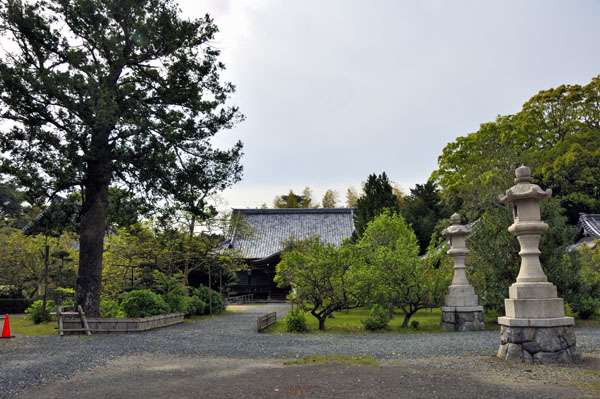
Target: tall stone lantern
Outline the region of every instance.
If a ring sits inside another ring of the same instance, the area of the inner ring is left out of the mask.
[[[465,259],[469,252],[466,246],[466,237],[471,233],[471,229],[461,224],[461,216],[456,213],[451,216],[451,225],[443,231],[443,235],[449,238],[451,248],[446,252],[454,259],[454,276],[446,298],[446,306],[442,308],[442,320],[440,324],[441,328],[463,331],[482,330],[484,329],[483,307],[478,306],[478,299],[473,287],[468,282],[465,272]]]
[[[548,281],[539,261],[540,252],[538,247],[541,235],[549,226],[541,220],[539,202],[551,197],[552,191],[548,189],[544,191],[538,185],[532,184],[531,171],[527,166],[521,166],[515,170],[515,185],[506,191],[505,195],[500,195],[500,203],[513,205],[514,223],[507,229],[516,236],[520,244],[521,267],[516,281],[509,289],[509,298],[505,300],[506,316],[497,318],[501,328],[501,344],[498,351],[498,356],[504,359],[540,363],[570,362],[578,359],[572,317],[565,317],[563,299],[557,297],[556,287]]]

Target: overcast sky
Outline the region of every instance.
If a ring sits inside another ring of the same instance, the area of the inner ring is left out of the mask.
[[[481,123],[492,121],[499,115],[516,113],[527,100],[539,91],[564,84],[585,84],[600,73],[600,1],[522,1],[475,1],[231,0],[178,0],[185,17],[194,18],[210,13],[220,30],[214,45],[222,50],[221,59],[228,67],[222,77],[238,87],[230,103],[238,106],[247,119],[233,129],[218,134],[214,144],[225,148],[240,139],[244,144],[244,174],[242,182],[222,194],[228,208],[259,207],[263,202],[271,206],[274,196],[293,189],[299,194],[306,185],[312,188],[318,201],[329,187],[338,191],[343,206],[347,187],[354,186],[357,190],[369,174],[384,172],[407,191],[417,183],[424,183],[437,166],[437,158],[447,143],[478,129]]]

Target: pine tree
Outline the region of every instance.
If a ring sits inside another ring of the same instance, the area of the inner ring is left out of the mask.
[[[363,194],[358,198],[357,203],[356,210],[354,214],[354,224],[355,230],[352,235],[353,242],[356,242],[362,235],[370,221],[380,214],[387,208],[394,212],[399,210],[399,203],[398,198],[394,193],[392,185],[385,172],[378,176],[374,174],[370,174],[363,188]]]
[[[151,203],[176,205],[197,215],[203,215],[206,195],[224,189],[239,180],[242,168],[239,163],[242,146],[239,142],[230,150],[212,149],[210,140],[217,132],[230,127],[242,119],[237,108],[224,105],[235,87],[220,81],[219,74],[224,67],[217,59],[220,51],[210,44],[218,30],[209,16],[195,20],[182,20],[173,0],[49,0],[43,1],[5,0],[0,7],[3,41],[11,42],[0,64],[0,107],[3,119],[11,122],[2,124],[0,172],[13,177],[12,183],[27,190],[29,200],[50,198],[59,193],[70,193],[81,189],[80,259],[75,301],[91,316],[98,316],[102,265],[103,242],[108,211],[109,185],[121,187],[140,194]]]

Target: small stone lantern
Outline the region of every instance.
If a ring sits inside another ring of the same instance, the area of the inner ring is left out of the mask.
[[[505,299],[506,316],[497,318],[501,328],[501,344],[498,351],[498,356],[504,359],[540,363],[570,362],[578,359],[572,317],[565,317],[563,299],[557,297],[556,287],[548,281],[539,261],[540,252],[538,247],[541,233],[548,229],[548,225],[541,220],[539,202],[551,197],[552,191],[548,188],[545,192],[538,185],[532,184],[531,171],[527,166],[521,166],[515,170],[515,181],[516,185],[507,190],[505,195],[499,196],[501,204],[513,204],[514,223],[507,229],[516,236],[520,244],[521,267],[516,282],[509,289],[509,299]]]
[[[454,259],[454,276],[446,298],[446,306],[442,308],[442,320],[440,324],[441,328],[463,331],[484,330],[483,308],[478,305],[478,299],[473,287],[468,282],[465,272],[465,259],[469,251],[466,246],[466,236],[470,234],[471,230],[467,227],[461,224],[461,216],[456,213],[451,216],[451,226],[444,230],[442,234],[450,239],[450,248],[447,253]]]

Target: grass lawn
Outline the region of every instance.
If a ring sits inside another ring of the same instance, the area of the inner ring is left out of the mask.
[[[348,311],[335,312],[333,319],[327,319],[324,332],[318,330],[318,320],[307,312],[306,317],[309,333],[317,334],[322,333],[355,334],[384,333],[416,334],[423,333],[448,332],[438,327],[441,320],[441,309],[435,309],[421,310],[411,317],[408,328],[400,328],[404,317],[404,314],[397,310],[394,317],[387,328],[385,329],[372,332],[365,329],[361,322],[369,316],[370,308],[359,308]],[[498,314],[491,312],[485,312],[485,318],[486,330],[500,330],[497,321]],[[273,325],[264,330],[265,333],[284,334],[288,334],[284,320],[280,319]],[[418,321],[418,328],[414,328],[410,326],[414,321]]]
[[[395,315],[387,328],[383,330],[369,331],[364,328],[361,321],[366,319],[369,315],[369,308],[363,308],[353,309],[348,312],[344,311],[334,313],[334,318],[326,320],[324,332],[318,330],[318,320],[309,313],[306,313],[306,317],[309,334],[331,333],[338,334],[362,334],[377,333],[410,334],[448,332],[448,330],[439,329],[439,325],[441,318],[441,308],[421,310],[411,317],[408,328],[400,328],[404,317],[402,312],[396,309]],[[504,315],[497,312],[486,310],[484,313],[485,331],[500,330],[500,326],[497,323],[497,318]],[[600,315],[596,314],[588,320],[576,319],[576,327],[600,328]],[[265,333],[282,334],[288,334],[284,320],[280,319],[273,325],[264,330]],[[416,320],[419,324],[417,330],[409,325]],[[567,307],[567,316],[574,316]]]
[[[11,317],[10,320],[10,324],[11,334],[13,335],[17,334],[25,336],[33,336],[48,335],[57,334],[57,330],[55,328],[58,326],[56,321],[50,321],[45,323],[35,324],[29,319],[24,317]],[[3,327],[4,320],[3,319],[1,322]]]

